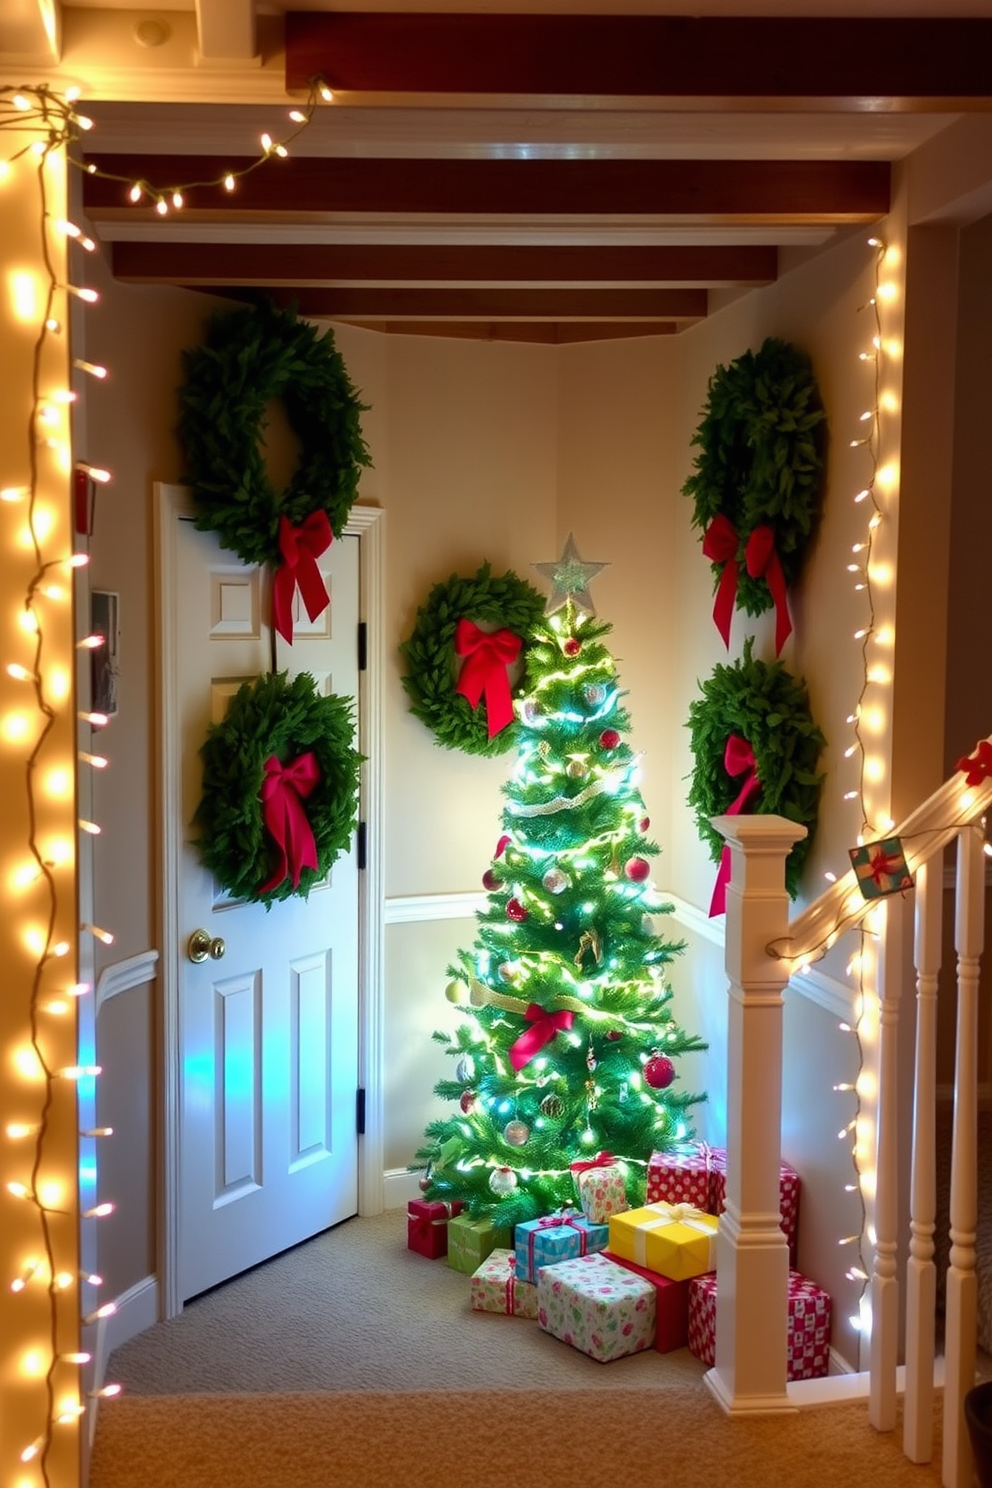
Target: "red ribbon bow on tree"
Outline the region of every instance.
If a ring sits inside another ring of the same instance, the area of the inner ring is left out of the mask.
[[[284,515],[279,518],[278,544],[283,560],[275,575],[273,590],[273,622],[276,630],[291,645],[293,638],[292,601],[297,584],[310,620],[314,621],[331,602],[316,561],[331,544],[333,535],[327,512],[322,509],[309,514],[297,528]]]
[[[713,618],[720,634],[729,650],[732,616],[736,601],[739,573],[737,557],[739,534],[727,517],[721,513],[714,518],[705,532],[702,547],[704,556],[724,567],[714,603]],[[765,577],[775,605],[776,615],[776,655],[780,652],[792,628],[788,610],[785,577],[775,545],[774,530],[769,524],[761,524],[752,530],[745,549],[745,563],[750,577]]]
[[[978,742],[976,755],[959,758],[955,769],[967,771],[966,785],[970,787],[976,787],[992,774],[992,744],[987,739]]]
[[[749,772],[737,797],[726,810],[725,815],[743,814],[761,785],[756,768],[755,755],[749,743],[740,736],[731,733],[726,743],[724,755],[724,767],[728,775],[736,777],[745,771]],[[731,870],[731,854],[729,844],[725,843],[722,851],[708,917],[714,917],[725,912],[726,904],[726,892]]]
[[[315,754],[311,750],[285,766],[273,754],[264,763],[265,776],[260,792],[265,826],[279,849],[279,863],[271,878],[260,888],[259,893],[269,892],[291,875],[294,890],[298,888],[303,867],[318,868],[318,859],[315,841],[302,801],[309,796],[321,777]]]
[[[569,1010],[548,1011],[539,1004],[530,1003],[524,1015],[532,1025],[514,1042],[509,1051],[509,1059],[514,1070],[518,1072],[537,1055],[540,1049],[553,1039],[559,1031],[568,1031],[572,1026],[575,1014]]]
[[[522,644],[522,639],[506,628],[486,634],[471,620],[462,617],[457,623],[454,642],[456,653],[466,658],[456,684],[456,692],[466,697],[471,707],[476,708],[484,694],[486,702],[488,735],[490,739],[513,721],[513,706],[506,668],[518,658]]]

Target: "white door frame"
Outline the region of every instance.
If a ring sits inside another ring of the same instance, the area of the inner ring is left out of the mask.
[[[177,523],[180,517],[194,517],[195,509],[189,488],[154,482],[153,499],[156,545],[154,572],[155,594],[158,769],[156,778],[160,884],[160,1130],[158,1146],[158,1257],[160,1313],[164,1319],[182,1311],[179,1259],[181,1172],[180,1120],[182,1116],[180,1007],[182,939],[177,892],[180,846],[175,829],[180,802],[178,675],[179,658],[174,643],[178,595]],[[384,943],[383,856],[384,773],[383,768],[383,679],[384,511],[378,507],[355,505],[349,514],[343,534],[359,538],[359,619],[367,624],[367,668],[361,680],[358,716],[358,747],[366,759],[362,766],[360,817],[366,824],[366,866],[359,877],[359,1078],[365,1090],[365,1134],[358,1139],[358,1202],[361,1215],[381,1213],[384,1201],[383,1045],[384,1035],[383,954]]]

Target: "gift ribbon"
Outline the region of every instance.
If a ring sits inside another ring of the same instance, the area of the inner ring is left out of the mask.
[[[992,744],[987,740],[981,740],[977,746],[977,750],[974,755],[960,758],[956,765],[955,769],[967,772],[965,784],[969,787],[977,787],[987,778],[992,775]]]
[[[273,622],[277,631],[291,645],[293,638],[292,600],[297,585],[310,619],[314,621],[331,602],[316,560],[330,545],[333,535],[327,512],[322,509],[309,514],[300,525],[295,527],[285,515],[279,516],[278,545],[284,562],[276,572],[273,587]]]
[[[456,684],[456,692],[466,697],[473,710],[485,696],[488,734],[490,739],[512,722],[514,716],[509,681],[506,668],[518,659],[522,644],[522,639],[507,628],[486,634],[468,618],[461,618],[457,623],[454,640],[455,652],[465,659]]]
[[[413,1234],[418,1238],[424,1238],[431,1228],[446,1225],[452,1216],[452,1204],[441,1201],[435,1201],[431,1208],[440,1206],[444,1211],[442,1216],[433,1219],[429,1213],[416,1214],[413,1210],[408,1209],[407,1217],[413,1228]]]
[[[321,776],[315,753],[309,751],[285,766],[273,754],[264,763],[265,774],[260,792],[265,826],[279,849],[279,863],[273,875],[257,892],[265,893],[278,886],[286,877],[291,876],[294,890],[298,888],[303,867],[318,868],[318,857],[314,837],[302,803],[311,793]]]
[[[587,1230],[574,1214],[563,1213],[542,1218],[538,1221],[536,1227],[528,1233],[528,1273],[530,1278],[534,1277],[534,1263],[535,1241],[540,1232],[547,1229],[568,1226],[576,1230],[579,1234],[580,1256],[586,1256],[587,1238]]]
[[[739,543],[737,530],[725,515],[720,513],[711,521],[704,535],[702,547],[703,554],[713,562],[722,565],[722,571],[713,607],[713,619],[725,644],[729,650],[731,623],[737,593],[739,566],[736,556]]]
[[[876,885],[881,886],[884,878],[895,873],[900,868],[900,855],[889,855],[880,849],[870,858],[871,876]]]
[[[510,1047],[509,1060],[514,1070],[518,1072],[537,1055],[540,1049],[554,1038],[558,1032],[571,1029],[575,1014],[567,1008],[550,1012],[539,1004],[530,1003],[523,1015],[533,1026],[524,1031]]]
[[[780,559],[776,549],[774,529],[768,524],[761,524],[752,530],[745,549],[745,558],[748,574],[753,578],[764,577],[774,602],[776,615],[775,649],[778,656],[792,629],[787,602],[786,582]]]
[[[640,1220],[633,1232],[635,1254],[634,1259],[640,1265],[647,1265],[647,1240],[650,1233],[673,1224],[682,1224],[707,1236],[709,1240],[709,1259],[714,1262],[707,1270],[715,1269],[715,1253],[716,1231],[712,1224],[712,1218],[691,1204],[682,1203],[673,1205],[663,1204],[646,1206],[656,1212],[656,1218]]]
[[[583,1161],[575,1161],[570,1164],[570,1170],[575,1176],[593,1169],[612,1166],[616,1164],[616,1158],[607,1151],[601,1151],[594,1159]]]
[[[725,814],[731,816],[743,813],[761,785],[757,772],[754,752],[749,743],[739,735],[731,734],[727,740],[724,753],[724,767],[728,775],[735,779],[745,771],[749,772],[738,795]],[[731,853],[729,844],[725,843],[723,847],[709,910],[709,918],[726,912],[726,891],[731,871]]]

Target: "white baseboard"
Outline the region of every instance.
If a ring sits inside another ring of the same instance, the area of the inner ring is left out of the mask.
[[[160,1319],[158,1279],[148,1275],[116,1298],[116,1312],[97,1321],[94,1352],[94,1392],[115,1381],[106,1379],[107,1364],[112,1351],[144,1331]],[[95,1398],[88,1413],[90,1447],[94,1438],[99,1400]]]
[[[401,1208],[405,1209],[411,1200],[422,1197],[419,1185],[419,1175],[415,1172],[411,1173],[404,1169],[385,1170],[383,1177],[383,1206],[385,1210]]]

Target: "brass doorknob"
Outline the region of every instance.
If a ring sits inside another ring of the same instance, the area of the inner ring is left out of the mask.
[[[222,938],[218,937],[211,938],[207,931],[198,928],[190,935],[187,946],[187,954],[191,962],[200,963],[204,961],[209,957],[214,960],[222,959],[226,951],[226,943]]]

